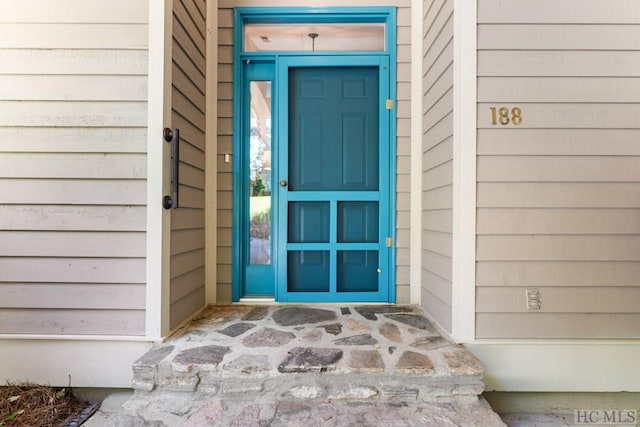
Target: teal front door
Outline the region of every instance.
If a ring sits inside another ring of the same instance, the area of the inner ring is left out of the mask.
[[[361,301],[389,301],[390,218],[389,205],[389,116],[386,104],[389,88],[388,58],[380,56],[350,58],[341,57],[284,57],[279,60],[277,86],[278,123],[276,184],[277,198],[277,225],[275,295],[278,301],[314,302]]]

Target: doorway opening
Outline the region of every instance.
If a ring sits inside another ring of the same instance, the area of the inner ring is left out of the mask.
[[[235,57],[234,154],[234,302],[244,298],[270,298],[282,302],[395,302],[395,252],[394,248],[395,212],[395,55],[390,46],[395,46],[395,12],[394,8],[324,9],[321,13],[311,9],[241,9],[236,10],[236,46],[241,46]]]

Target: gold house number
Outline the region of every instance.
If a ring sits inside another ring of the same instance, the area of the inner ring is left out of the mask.
[[[491,115],[491,125],[497,125],[499,124],[505,126],[511,124],[518,126],[518,125],[522,124],[523,119],[522,114],[522,110],[518,107],[514,107],[509,110],[508,108],[504,107],[499,108],[495,107],[490,107]]]

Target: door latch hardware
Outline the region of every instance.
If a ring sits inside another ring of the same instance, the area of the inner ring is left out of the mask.
[[[393,238],[391,237],[387,237],[386,240],[386,247],[388,247],[388,248],[393,246]]]
[[[387,99],[386,102],[386,109],[389,110],[393,109],[393,107],[394,103],[392,99]]]
[[[172,194],[163,196],[163,207],[166,209],[174,209],[178,208],[179,194],[179,162],[180,164],[179,155],[179,150],[180,142],[179,129],[175,128],[174,129],[164,128],[163,133],[164,140],[169,143],[171,143],[172,169]]]

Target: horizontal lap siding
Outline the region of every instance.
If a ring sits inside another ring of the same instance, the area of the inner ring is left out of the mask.
[[[173,7],[172,120],[174,127],[180,129],[181,144],[180,149],[180,190],[179,209],[171,211],[171,243],[170,328],[174,327],[204,306],[205,302],[204,258],[205,222],[204,208],[205,154],[205,31],[204,0],[174,0]]]
[[[232,246],[233,232],[232,228],[233,214],[233,170],[231,162],[227,163],[223,161],[225,154],[232,154],[233,148],[233,31],[233,6],[243,7],[298,6],[301,5],[287,0],[270,2],[251,0],[245,0],[240,2],[222,1],[219,8],[218,21],[218,153],[218,186],[217,190],[218,216],[217,278],[218,282],[217,296],[219,302],[229,302],[232,298]],[[410,103],[411,99],[410,86],[410,78],[411,14],[410,1],[404,0],[390,2],[397,7],[397,80],[396,84],[397,96],[396,110],[397,114],[397,155],[396,159],[397,175],[396,214],[397,218],[396,229],[396,302],[401,303],[409,303],[409,252],[410,200]],[[390,6],[389,2],[372,1],[360,2],[352,6]],[[313,6],[350,6],[343,2],[335,0],[327,0]]]
[[[0,333],[40,334],[143,335],[145,330],[146,158],[148,6],[146,1],[116,0],[112,2],[67,0],[55,3],[33,0],[22,2],[1,2],[3,12],[0,18],[0,190],[4,195],[0,209]]]
[[[232,261],[233,185],[233,174],[232,161],[224,163],[224,155],[233,153],[233,84],[233,9],[221,6],[219,10],[218,27],[218,98],[219,106],[218,110],[217,161],[217,204],[218,208],[217,241],[217,301],[222,302],[232,302]]]
[[[411,34],[411,10],[407,1],[397,8],[397,81],[396,85],[397,97],[396,109],[397,117],[397,174],[396,178],[397,198],[396,215],[397,219],[396,230],[396,303],[410,303],[410,250],[410,203],[411,197],[410,120],[410,96],[405,88],[411,85],[409,72],[411,60],[411,39],[404,34]]]
[[[422,238],[422,304],[426,311],[446,330],[451,331],[452,255],[453,171],[453,37],[453,0],[428,0],[423,3],[423,26],[425,30],[423,41],[423,90],[422,181],[423,223]]]
[[[477,338],[640,338],[640,311],[636,303],[640,294],[640,126],[637,121],[640,114],[640,5],[633,0],[552,2],[544,1],[501,2],[497,0],[480,0],[478,14],[478,101]],[[523,123],[519,126],[492,126],[490,107],[522,108]],[[540,311],[526,310],[526,288],[539,288],[542,302]]]

